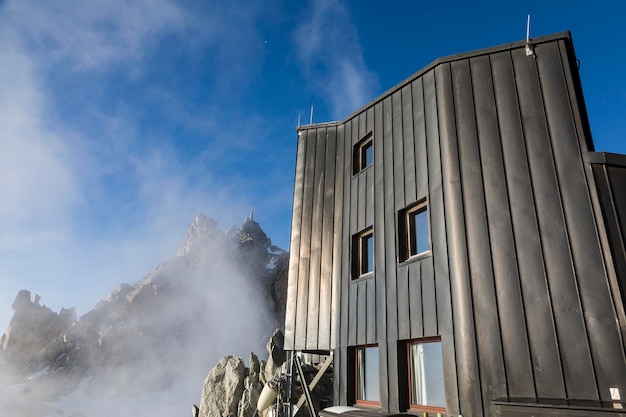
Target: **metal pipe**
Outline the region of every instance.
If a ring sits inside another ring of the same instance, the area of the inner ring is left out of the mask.
[[[306,398],[309,409],[310,417],[316,417],[317,413],[315,409],[305,377],[300,358],[299,356],[295,356],[295,364],[301,381],[301,385]]]

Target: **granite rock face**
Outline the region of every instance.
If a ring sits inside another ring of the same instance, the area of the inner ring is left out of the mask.
[[[280,330],[276,330],[267,344],[269,358],[267,362],[260,361],[254,353],[250,353],[249,369],[241,358],[233,356],[223,357],[209,373],[205,380],[201,396],[198,417],[252,417],[256,408],[259,396],[267,380],[267,375],[279,375],[285,355],[282,344],[285,337]],[[282,362],[273,360],[272,355],[283,358]],[[196,410],[195,405],[192,410]]]
[[[202,417],[236,417],[238,412],[238,405],[244,390],[244,381],[249,371],[241,358],[233,356],[227,356],[220,360],[216,366],[211,370],[206,379],[203,386],[203,394],[201,398],[199,409],[199,415]]]
[[[250,367],[246,367],[241,358],[230,356],[225,357],[211,370],[204,383],[199,407],[192,407],[192,417],[252,417],[255,411],[259,396],[263,388],[268,381],[284,379],[286,354],[283,349],[284,337],[282,331],[276,330],[269,340],[266,347],[268,355],[267,362],[260,361],[253,352],[250,356]],[[333,401],[332,365],[318,380],[314,388],[311,392],[311,398],[317,410],[331,406]],[[322,365],[318,363],[302,363],[306,384],[310,386]],[[296,405],[303,393],[300,379],[295,379],[292,400],[292,405]],[[308,404],[304,403],[297,411],[296,416],[309,416]],[[270,406],[261,416],[266,416],[274,406]],[[318,355],[313,355],[309,358],[314,362],[313,358],[320,359]]]

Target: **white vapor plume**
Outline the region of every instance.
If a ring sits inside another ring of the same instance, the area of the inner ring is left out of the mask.
[[[372,98],[377,89],[377,80],[375,75],[367,69],[357,31],[351,19],[350,13],[340,0],[312,0],[312,11],[309,19],[302,24],[295,33],[295,40],[299,58],[306,76],[316,89],[322,91],[320,95],[329,101],[332,109],[332,118],[344,118],[353,110],[360,107]]]

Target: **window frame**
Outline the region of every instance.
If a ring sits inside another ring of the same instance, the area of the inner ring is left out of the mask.
[[[354,235],[352,239],[352,268],[351,279],[354,280],[373,274],[375,266],[374,235],[372,226]],[[364,243],[368,238],[372,238],[371,252],[363,249],[368,246]],[[371,269],[370,269],[364,265],[369,266],[370,262],[367,260],[371,260]],[[364,259],[364,254],[369,255]]]
[[[357,175],[359,173],[363,171],[367,168],[373,165],[373,132],[370,131],[361,139],[354,145],[353,150],[353,175]],[[372,155],[371,159],[369,163],[366,157],[368,149],[371,149]]]
[[[411,352],[411,346],[415,345],[433,343],[439,343],[441,347],[441,339],[441,336],[432,337],[413,339],[405,341],[406,357],[406,362],[407,392],[406,392],[408,403],[408,410],[429,413],[437,413],[446,414],[446,407],[435,406],[431,405],[415,404],[413,402],[413,389],[414,385],[412,369]],[[442,377],[445,382],[445,375],[442,369]],[[444,400],[445,398],[445,385],[443,386],[444,392]],[[443,352],[442,354],[442,368],[443,366]]]
[[[398,249],[398,263],[420,259],[429,256],[432,252],[432,248],[430,218],[428,202],[425,198],[403,209],[398,212],[398,238],[399,242]],[[415,231],[414,222],[415,216],[426,212],[427,224],[427,234],[428,248],[418,253],[416,248],[418,239],[417,232],[413,237],[413,231]],[[415,253],[412,252],[415,247]]]
[[[359,353],[371,348],[376,348],[378,355],[377,359],[380,361],[380,352],[378,344],[367,344],[369,345],[364,345],[353,347],[352,351],[353,355],[352,362],[354,368],[352,384],[353,390],[353,404],[366,407],[375,408],[380,408],[380,364],[378,361],[378,372],[377,376],[378,394],[378,401],[363,399],[359,399],[360,394],[359,390],[360,384],[360,380],[359,376],[361,368],[359,367],[360,363],[360,357]]]

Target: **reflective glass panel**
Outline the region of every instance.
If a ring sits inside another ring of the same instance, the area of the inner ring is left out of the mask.
[[[438,407],[445,407],[445,397],[443,365],[441,342],[430,342],[426,343],[412,343],[409,347],[411,386],[411,405],[422,405]]]

